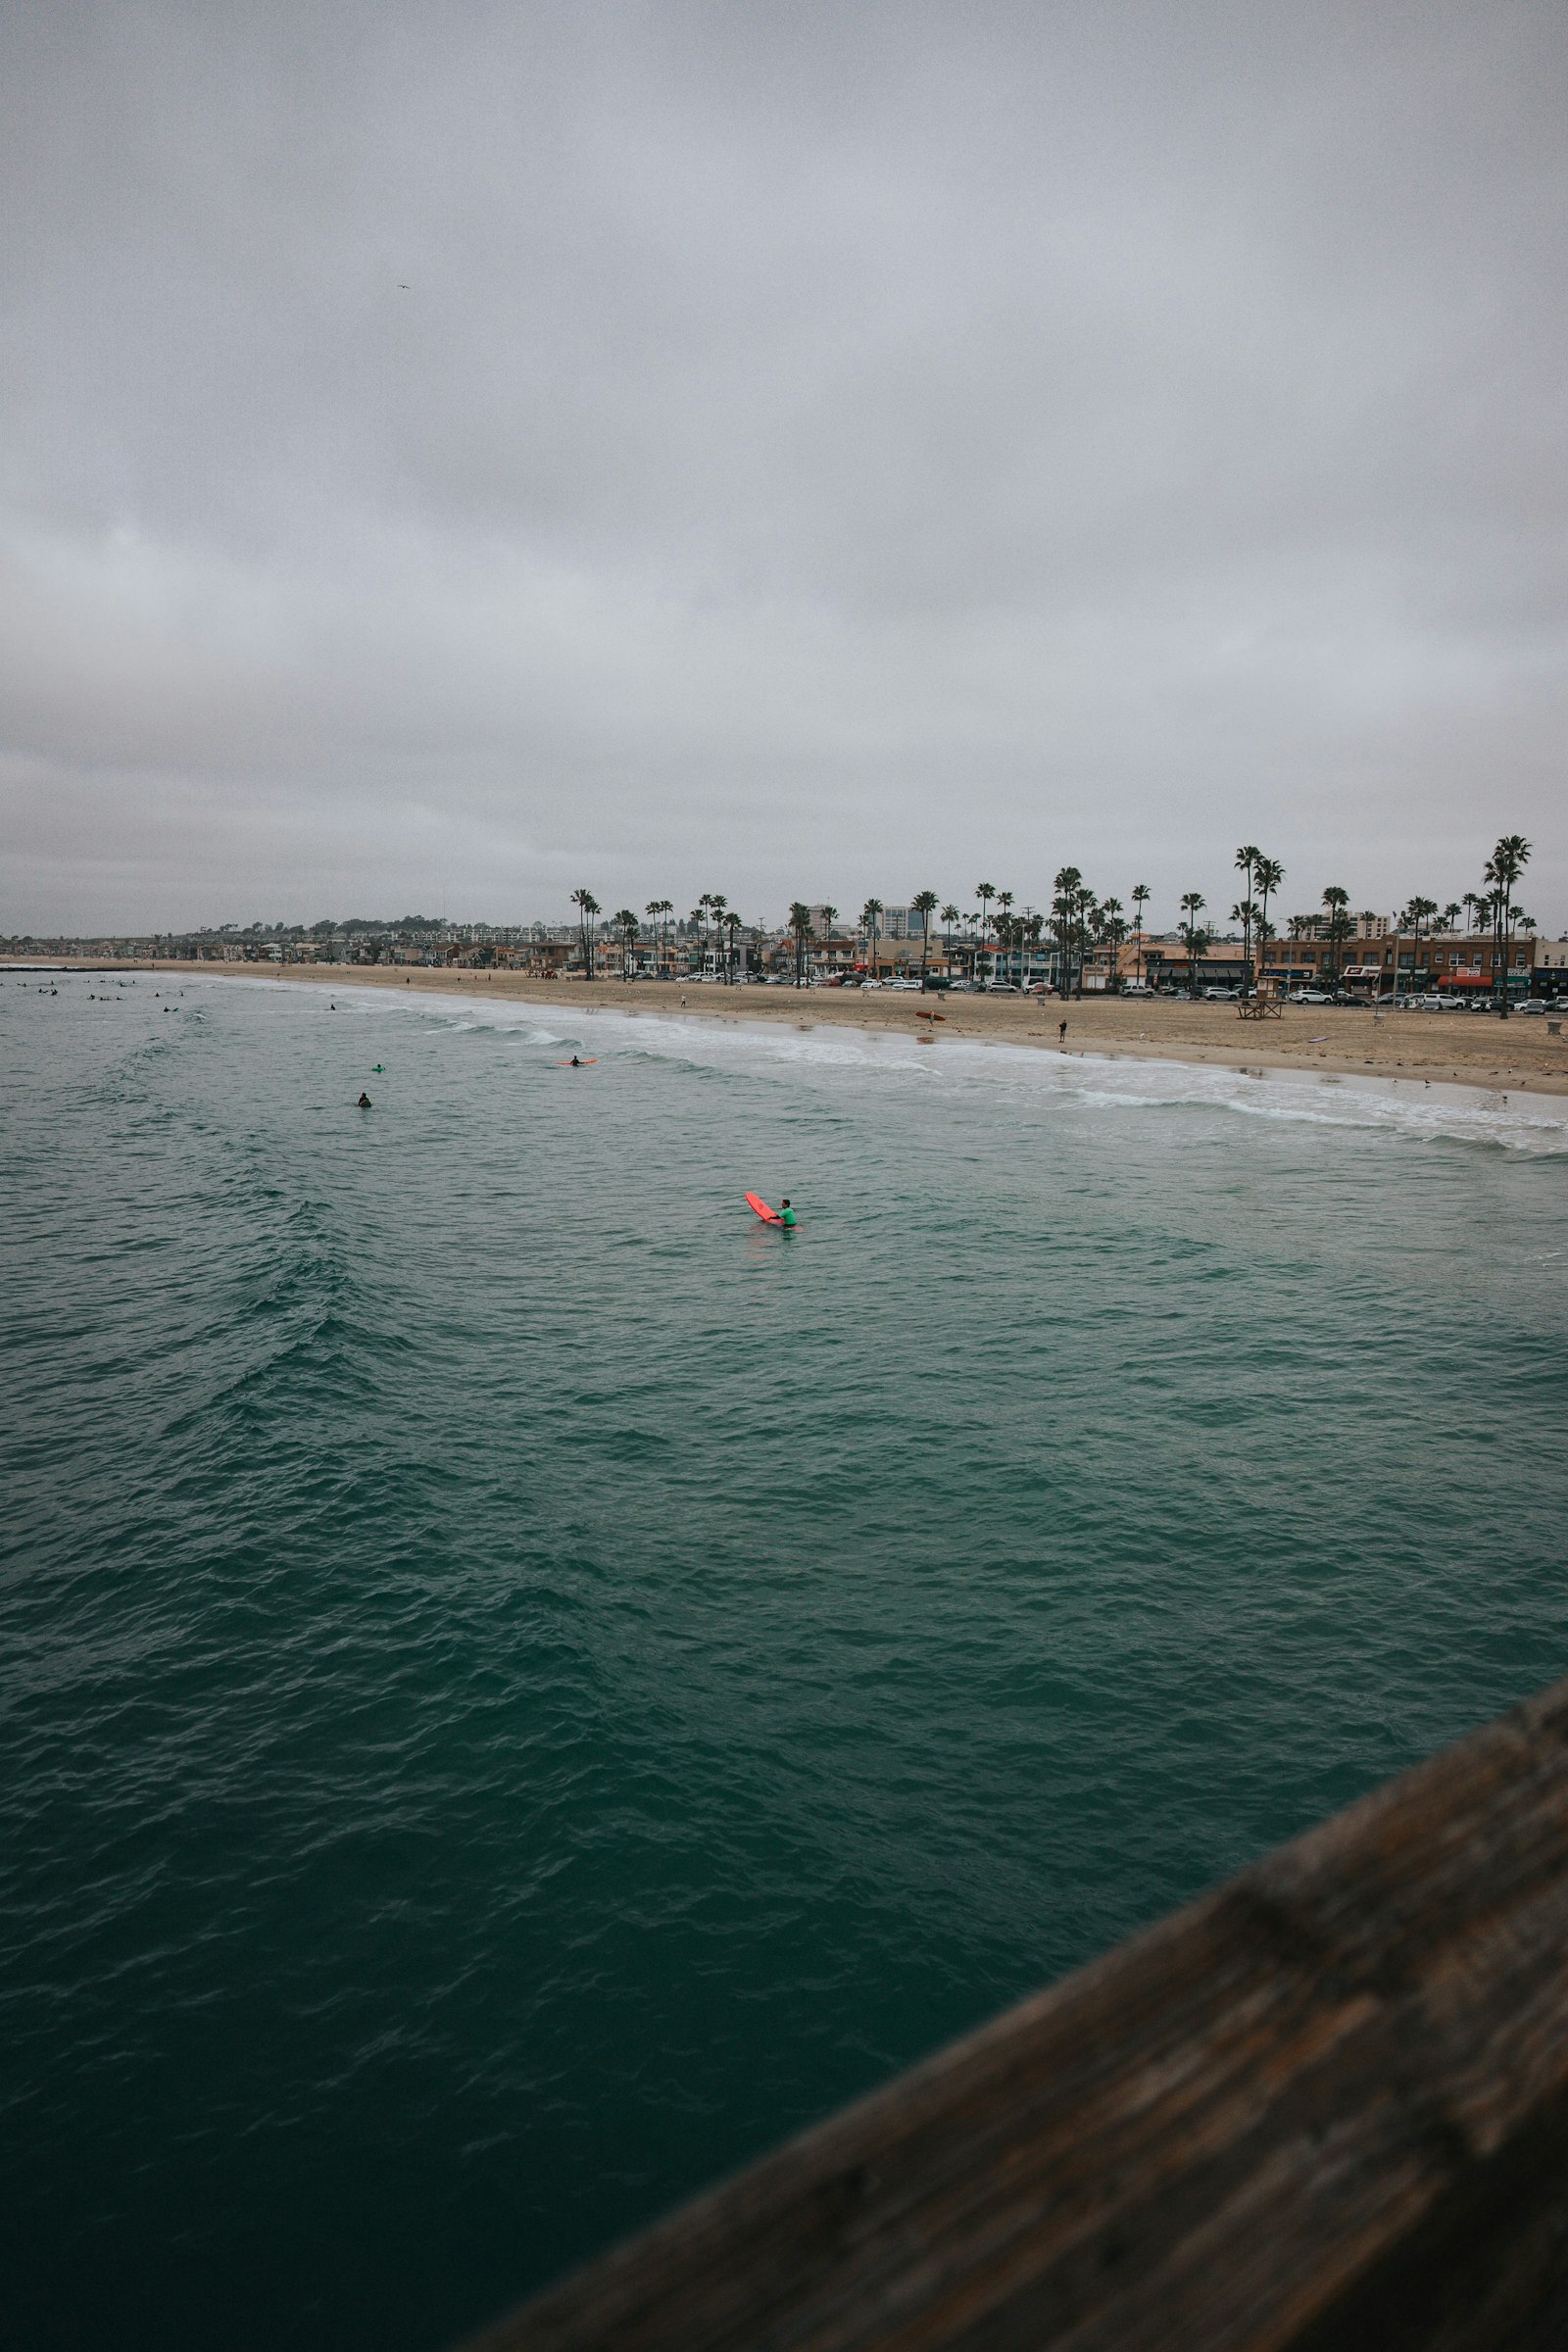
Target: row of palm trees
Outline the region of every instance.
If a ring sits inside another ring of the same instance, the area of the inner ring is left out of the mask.
[[[1517,906],[1512,896],[1532,854],[1532,844],[1519,834],[1500,838],[1484,869],[1485,888],[1445,905],[1415,894],[1394,920],[1399,937],[1412,940],[1412,977],[1424,932],[1455,929],[1463,916],[1468,932],[1493,929],[1498,1008],[1506,1013],[1505,951],[1517,932],[1535,930],[1535,919]],[[1284,866],[1251,844],[1237,849],[1234,864],[1244,877],[1244,894],[1229,911],[1243,927],[1245,987],[1250,988],[1256,963],[1278,932],[1270,914],[1270,902],[1284,882]],[[1335,951],[1331,977],[1339,978],[1346,949],[1360,923],[1369,937],[1380,918],[1375,909],[1351,913],[1348,891],[1331,884],[1322,892],[1321,912],[1293,915],[1286,926],[1294,941],[1310,937],[1326,940]],[[1199,960],[1212,944],[1212,933],[1201,920],[1207,902],[1194,890],[1183,895],[1181,934],[1188,948],[1190,985],[1196,994]],[[1399,969],[1396,964],[1393,993],[1398,995]]]
[[[1532,845],[1520,834],[1500,838],[1484,869],[1485,888],[1445,905],[1415,894],[1396,918],[1396,932],[1412,941],[1411,969],[1413,981],[1423,933],[1440,928],[1452,930],[1464,916],[1467,930],[1493,929],[1494,993],[1499,1013],[1507,1014],[1506,952],[1517,931],[1534,931],[1535,920],[1516,906],[1512,896],[1532,854]],[[1231,919],[1242,923],[1244,944],[1244,991],[1250,992],[1255,967],[1254,943],[1260,956],[1277,933],[1268,906],[1284,881],[1284,867],[1253,845],[1242,845],[1235,854],[1235,866],[1244,876],[1243,897],[1231,907]],[[1380,920],[1374,909],[1351,914],[1349,895],[1342,886],[1329,885],[1322,894],[1322,912],[1290,916],[1287,926],[1292,939],[1322,938],[1335,950],[1332,975],[1337,981],[1343,969],[1345,951],[1359,922],[1368,927]],[[1190,990],[1197,995],[1199,961],[1212,944],[1212,932],[1200,921],[1207,902],[1194,890],[1183,895],[1181,934],[1187,947]],[[1392,981],[1394,996],[1398,997],[1400,972],[1397,956]]]
[[[908,905],[921,916],[920,980],[925,985],[934,916],[940,915],[950,961],[956,932],[972,959],[994,948],[1023,964],[1047,938],[1054,948],[1060,991],[1081,996],[1088,956],[1106,951],[1113,975],[1125,941],[1135,940],[1135,977],[1143,979],[1144,911],[1152,894],[1147,882],[1131,889],[1132,917],[1116,897],[1098,898],[1075,865],[1056,871],[1049,910],[1015,909],[1015,894],[985,881],[975,887],[976,909],[968,914],[928,888],[915,893]],[[1467,928],[1493,930],[1498,1010],[1507,1013],[1505,954],[1517,931],[1534,931],[1534,919],[1517,906],[1513,896],[1533,850],[1522,835],[1501,837],[1484,867],[1484,889],[1441,907],[1430,898],[1414,895],[1396,918],[1399,934],[1412,939],[1412,977],[1423,932],[1467,920]],[[1286,877],[1283,864],[1254,844],[1239,846],[1233,861],[1244,882],[1229,918],[1243,928],[1244,990],[1250,992],[1256,965],[1279,931],[1270,911]],[[1369,925],[1378,918],[1369,910],[1354,916],[1346,889],[1332,884],[1322,892],[1322,912],[1288,917],[1291,938],[1321,937],[1335,950],[1333,977],[1338,978],[1358,920]],[[743,920],[722,894],[703,893],[688,921],[708,949],[710,928],[730,952],[720,959],[725,978],[736,976],[736,937]],[[1204,896],[1194,889],[1181,895],[1179,932],[1186,949],[1189,989],[1197,997],[1200,962],[1214,942]],[[608,919],[624,943],[623,971],[629,971],[645,918],[655,925],[662,961],[667,956],[673,902],[650,901],[642,916],[624,907]],[[810,906],[793,901],[787,924],[793,938],[796,985],[805,985],[808,944],[816,937]],[[584,970],[591,974],[598,902],[585,887],[570,894],[578,912]],[[877,968],[884,903],[872,896],[858,917],[873,971]],[[825,905],[818,909],[831,935],[840,909]]]
[[[626,906],[608,916],[606,926],[622,940],[622,977],[629,976],[634,967],[635,952],[645,921],[653,926],[659,945],[661,964],[667,961],[671,922],[675,914],[674,903],[666,898],[648,902],[642,915]],[[691,928],[701,932],[706,956],[710,926],[721,942],[727,930],[729,953],[725,962],[726,977],[733,975],[736,938],[744,919],[722,894],[704,893],[688,921]],[[594,940],[602,909],[596,897],[584,886],[571,892],[571,904],[577,908],[580,949],[585,975],[592,978]]]

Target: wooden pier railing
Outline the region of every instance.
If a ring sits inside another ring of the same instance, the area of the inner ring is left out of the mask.
[[[1218,1889],[777,2152],[525,2306],[476,2341],[476,2352],[1561,2352],[1568,2344],[1568,1683],[1410,1772]]]

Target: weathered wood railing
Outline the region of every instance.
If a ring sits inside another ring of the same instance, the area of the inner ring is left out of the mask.
[[[532,2302],[480,2339],[473,2352],[941,2352],[1071,2347],[1071,2352],[1349,2352],[1568,2347],[1568,1683],[1396,1781],[1218,1889],[752,2168]]]

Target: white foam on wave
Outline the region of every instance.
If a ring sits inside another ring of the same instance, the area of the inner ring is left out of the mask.
[[[923,1088],[992,1091],[1003,1085],[1044,1106],[1054,1098],[1109,1116],[1130,1111],[1200,1109],[1257,1120],[1361,1130],[1418,1141],[1485,1144],[1550,1156],[1568,1155],[1568,1102],[1412,1078],[1223,1065],[1078,1052],[945,1037],[931,1044],[904,1034],[710,1016],[623,1011],[584,1004],[559,1007],[580,1017],[558,1029],[541,1026],[536,1005],[403,994],[348,983],[334,994],[363,1007],[397,1008],[455,1032],[484,1029],[515,1032],[522,1042],[543,1048],[579,1047],[590,1039],[598,1055],[631,1053],[761,1079],[853,1074],[858,1082],[913,1081]]]

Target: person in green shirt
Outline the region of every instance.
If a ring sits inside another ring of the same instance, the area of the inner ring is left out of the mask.
[[[789,1199],[785,1198],[781,1202],[779,1213],[779,1222],[786,1227],[793,1228],[797,1225],[798,1220],[791,1206]]]

